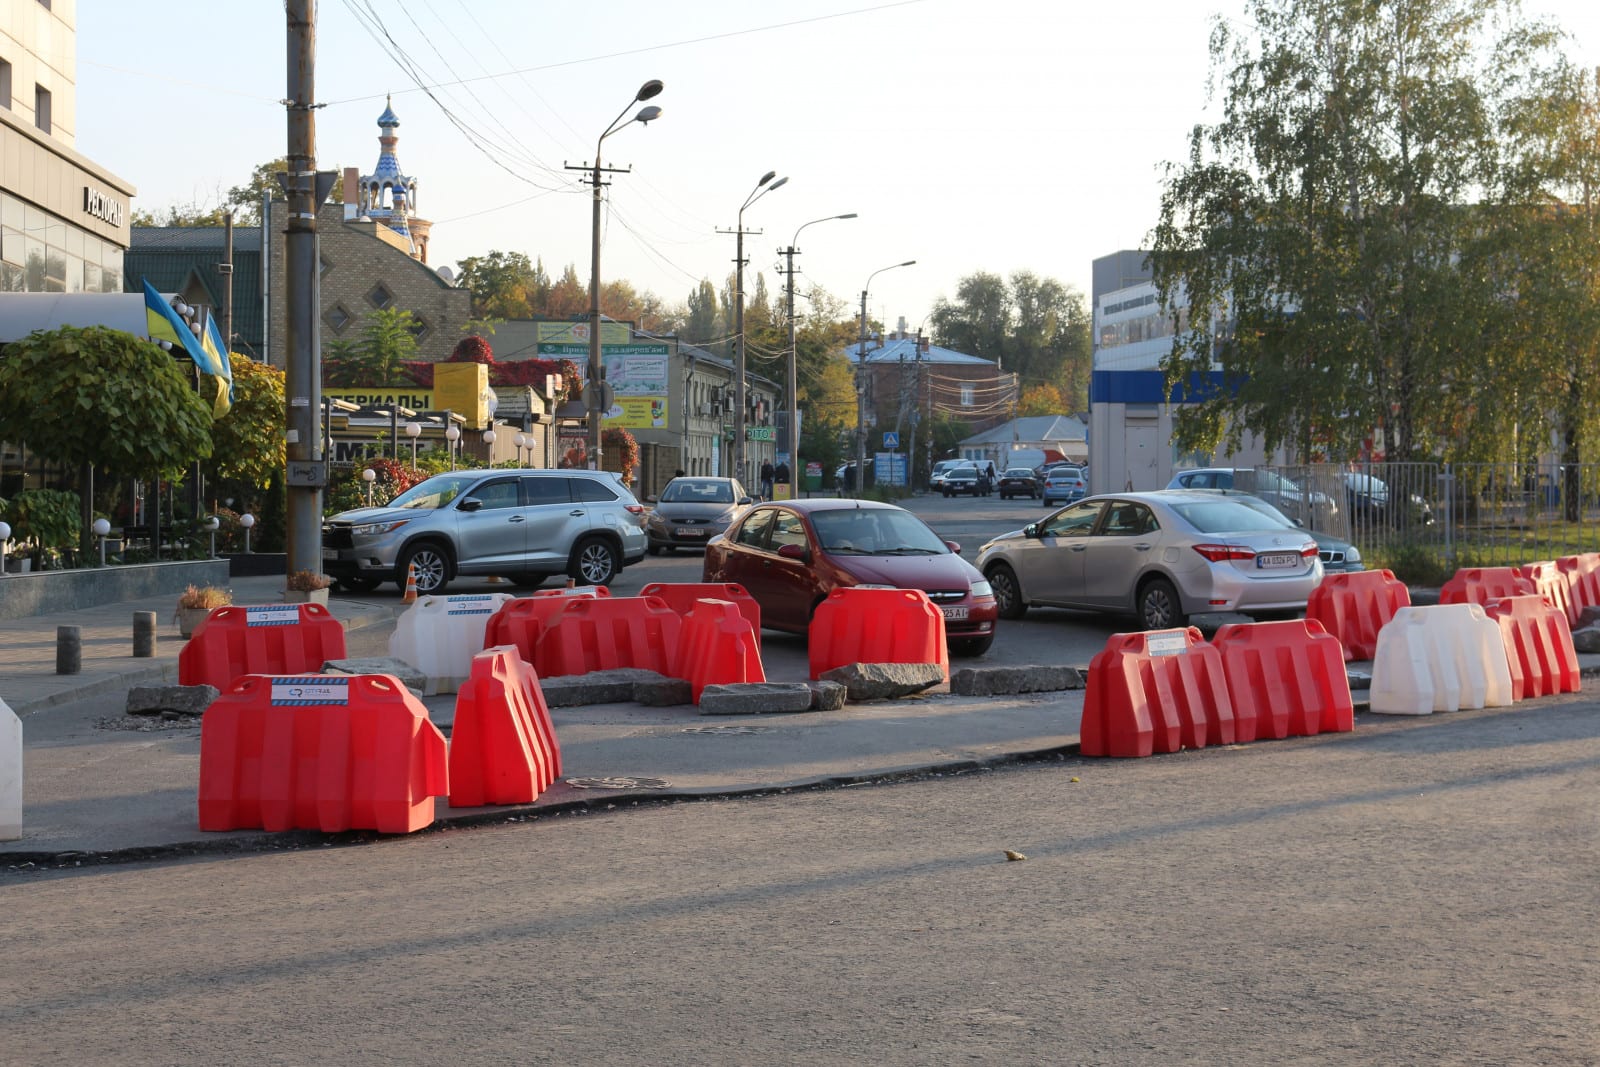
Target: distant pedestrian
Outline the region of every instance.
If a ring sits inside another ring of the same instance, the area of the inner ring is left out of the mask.
[[[791,480],[791,473],[787,462],[780,462],[776,468],[775,473],[775,482],[782,484],[789,484]]]
[[[770,461],[764,461],[760,469],[761,494],[763,500],[772,500],[774,476],[774,467]]]
[[[854,464],[850,464],[845,467],[843,476],[844,484],[844,488],[846,495],[854,495],[856,480],[856,468]]]

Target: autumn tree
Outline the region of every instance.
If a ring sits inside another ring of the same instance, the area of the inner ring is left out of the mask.
[[[1000,363],[1006,371],[1018,374],[1024,385],[1053,385],[1061,390],[1070,411],[1086,407],[1089,375],[1092,360],[1091,319],[1084,297],[1069,285],[1020,269],[1007,278],[980,270],[959,280],[955,298],[937,300],[930,317],[934,341],[939,345]]]

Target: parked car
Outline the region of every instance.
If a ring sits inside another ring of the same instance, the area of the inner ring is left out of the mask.
[[[873,502],[821,498],[757,505],[706,548],[703,581],[740,583],[760,605],[763,628],[806,634],[817,605],[839,586],[874,585],[923,590],[944,615],[949,649],[957,655],[979,655],[988,650],[994,639],[998,608],[987,580],[959,554],[959,546],[943,541],[921,519],[899,507]]]
[[[1424,526],[1433,524],[1435,520],[1430,506],[1420,494],[1393,492],[1387,483],[1369,474],[1345,471],[1342,476],[1346,491],[1346,499],[1352,523],[1358,526],[1385,525],[1402,526]],[[1403,507],[1399,502],[1402,495],[1407,498]]]
[[[1325,572],[1344,572],[1365,570],[1365,566],[1357,546],[1345,539],[1322,531],[1307,528],[1306,533],[1316,541]],[[1304,525],[1291,519],[1271,504],[1251,494],[1236,490],[1164,490],[1160,492],[1207,492],[1225,496],[1280,522],[1287,528],[1302,529]]]
[[[1320,491],[1304,489],[1296,483],[1269,470],[1245,468],[1199,468],[1177,472],[1169,483],[1167,489],[1234,489],[1251,493],[1273,505],[1286,515],[1308,526],[1327,524],[1340,510],[1334,498]]]
[[[1087,494],[1087,483],[1078,467],[1072,466],[1057,466],[1046,474],[1041,493],[1043,504],[1048,507],[1055,503],[1069,503],[1082,498]]]
[[[945,476],[951,471],[958,468],[972,465],[970,460],[948,459],[935,462],[930,473],[929,490],[935,492],[940,490]]]
[[[1310,593],[1323,579],[1317,544],[1310,536],[1234,499],[1211,493],[1154,492],[1098,495],[1086,498],[1020,530],[996,538],[981,548],[976,564],[992,587],[1002,618],[1021,618],[1031,606],[1052,606],[1133,615],[1149,630],[1183,626],[1191,613],[1228,611],[1273,613],[1303,610]]]
[[[965,494],[974,496],[989,495],[990,487],[982,472],[975,465],[953,469],[946,472],[940,487],[941,494],[946,497]]]
[[[369,592],[388,580],[405,589],[408,573],[414,567],[418,593],[440,593],[456,575],[503,575],[522,588],[536,587],[552,575],[566,575],[583,584],[608,584],[626,566],[641,560],[646,552],[645,509],[613,474],[600,471],[531,469],[519,470],[491,469],[442,473],[420,482],[385,505],[351,510],[328,518],[323,525],[323,570],[345,588]]]
[[[999,495],[1002,499],[1008,499],[1014,496],[1025,496],[1031,499],[1039,496],[1042,488],[1032,469],[1027,467],[1012,467],[1005,470],[1000,476],[997,487]]]
[[[648,553],[653,555],[679,547],[703,548],[711,538],[723,532],[734,518],[753,503],[753,499],[737,479],[720,477],[677,477],[668,482],[647,519]]]

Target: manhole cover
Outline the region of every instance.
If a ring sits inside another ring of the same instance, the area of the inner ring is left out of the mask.
[[[570,778],[566,780],[569,785],[578,788],[612,790],[664,789],[669,787],[669,783],[665,780],[657,778],[629,777],[616,777],[582,778]]]
[[[731,735],[744,734],[755,734],[775,732],[776,728],[772,727],[740,726],[717,726],[713,727],[695,727],[685,728],[682,732],[696,734]]]

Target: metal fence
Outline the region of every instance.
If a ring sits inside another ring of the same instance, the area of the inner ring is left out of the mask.
[[[1573,465],[1408,463],[1368,463],[1270,467],[1236,471],[1235,486],[1267,498],[1307,527],[1349,540],[1380,567],[1403,554],[1432,554],[1443,567],[1515,565],[1577,553],[1600,551],[1600,464]]]

